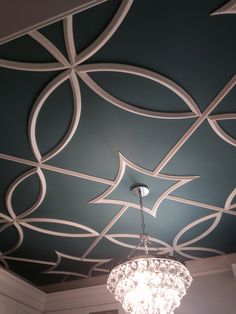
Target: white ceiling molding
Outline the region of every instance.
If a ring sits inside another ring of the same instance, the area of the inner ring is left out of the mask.
[[[81,102],[80,89],[77,77],[73,70],[66,70],[49,83],[43,90],[38,97],[31,112],[29,120],[29,138],[33,152],[37,161],[40,163],[42,163],[50,159],[58,154],[69,142],[73,136],[77,129],[79,123],[81,111]],[[73,94],[74,104],[73,117],[72,115],[71,123],[63,139],[49,152],[43,157],[40,153],[36,138],[36,129],[37,119],[41,109],[47,99],[56,88],[67,80],[69,80],[71,88]]]
[[[101,271],[99,267],[100,266],[112,260],[110,259],[102,259],[86,258],[82,258],[73,256],[59,252],[56,251],[57,259],[56,263],[51,267],[42,273],[49,274],[57,274],[70,275],[82,278],[90,278],[92,274],[93,271]],[[94,263],[94,264],[90,269],[88,275],[86,275],[76,272],[63,271],[57,270],[57,267],[60,265],[62,258],[70,260],[88,263]],[[104,269],[103,268],[102,272],[109,272],[108,270]]]
[[[199,117],[192,125],[182,137],[176,144],[156,167],[155,172],[155,173],[159,173],[166,165],[171,159],[180,149],[185,143],[197,130],[213,111],[229,93],[235,86],[236,84],[236,73],[227,83],[206,108]]]
[[[68,144],[74,133],[79,120],[80,112],[77,108],[68,131],[63,140],[50,152],[46,156],[44,161],[37,147],[35,132],[35,126],[38,114],[45,100],[51,92],[60,82],[60,77],[62,74],[63,79],[67,79],[67,71],[75,71],[73,70],[66,70],[55,79],[50,86],[50,83],[39,97],[34,106],[29,119],[29,136],[31,140],[32,149],[38,161],[38,162],[29,161],[17,157],[0,154],[0,158],[10,160],[37,167],[17,178],[10,186],[6,195],[6,202],[10,217],[1,215],[1,219],[6,223],[1,230],[2,231],[11,226],[15,227],[18,233],[18,239],[16,244],[11,248],[1,254],[1,259],[6,267],[7,265],[7,260],[13,258],[6,256],[18,248],[22,243],[24,236],[21,224],[26,227],[42,233],[66,237],[83,237],[85,234],[75,233],[63,234],[55,231],[39,228],[28,223],[51,222],[58,224],[62,224],[84,229],[91,232],[88,236],[97,236],[97,237],[87,250],[82,254],[81,259],[85,259],[88,255],[126,211],[130,206],[137,207],[137,205],[132,203],[115,200],[106,199],[106,197],[116,188],[124,174],[126,166],[132,167],[131,168],[146,175],[162,179],[178,181],[165,191],[157,201],[152,209],[144,208],[145,211],[155,216],[158,208],[160,204],[165,198],[170,197],[170,193],[179,187],[197,178],[197,176],[191,176],[185,177],[160,174],[160,172],[165,165],[183,145],[188,139],[208,117],[211,113],[236,84],[236,75],[230,80],[193,124],[190,128],[173,148],[153,171],[148,170],[138,166],[133,163],[120,154],[120,168],[116,178],[113,182],[108,182],[104,179],[88,176],[90,175],[76,173],[69,170],[59,168],[43,163],[58,153]],[[34,219],[27,220],[26,215],[37,209],[41,202],[46,190],[46,184],[43,178],[41,169],[46,169],[111,185],[108,189],[94,200],[90,203],[108,203],[122,205],[121,209],[113,218],[99,235],[96,231],[86,226],[79,225],[69,221],[53,219],[44,217],[40,220]],[[196,257],[182,251],[205,251],[217,254],[224,254],[223,252],[209,248],[195,247],[189,247],[187,244],[196,242],[210,233],[217,225],[221,217],[223,211],[217,210],[216,214],[207,216],[187,226],[177,234],[171,251],[174,250],[185,257],[195,259]],[[33,207],[28,209],[16,220],[10,202],[12,193],[17,185],[27,177],[34,174],[38,175],[40,180],[41,190],[40,194]],[[199,237],[180,245],[177,243],[180,236],[195,225],[203,221],[214,218],[215,220],[208,230],[207,230]],[[57,262],[33,260],[26,258],[18,258],[13,256],[15,261],[34,263],[49,265],[53,267],[57,265]],[[75,109],[80,104],[78,91],[75,98]],[[137,68],[128,66],[128,70],[136,71]],[[107,238],[114,242],[114,237]],[[78,68],[76,68],[77,75],[79,73]],[[73,72],[73,80],[75,80],[75,75]],[[147,76],[146,71],[143,76]],[[120,245],[125,246],[120,241]],[[111,66],[116,69],[115,65]],[[208,208],[209,204],[204,207]],[[110,64],[107,68],[110,69]],[[173,89],[173,86],[168,87]],[[229,213],[231,211],[225,210]]]
[[[130,112],[136,114],[151,118],[174,119],[183,119],[188,118],[199,117],[201,113],[197,105],[191,96],[182,88],[177,84],[171,80],[159,74],[149,70],[139,67],[123,64],[112,64],[106,63],[104,64],[89,64],[78,66],[75,69],[80,78],[96,93],[103,98],[114,105],[122,109]],[[120,100],[108,93],[92,80],[88,74],[89,73],[95,73],[97,72],[114,72],[130,74],[145,78],[160,84],[164,86],[173,92],[177,95],[184,101],[191,111],[189,112],[180,112],[176,113],[162,112],[158,112],[139,108]]]
[[[7,269],[11,260],[20,262],[46,265],[51,267],[43,273],[70,275],[86,278],[91,276],[68,271],[60,271],[61,257],[80,262],[94,262],[95,266],[90,269],[104,272],[108,270],[99,267],[108,260],[86,258],[103,238],[123,247],[134,248],[134,246],[118,239],[122,238],[137,239],[138,235],[132,234],[109,234],[108,232],[130,207],[139,208],[137,204],[123,200],[109,199],[108,196],[117,188],[125,174],[126,166],[144,175],[161,180],[170,180],[175,182],[157,198],[152,208],[145,207],[143,210],[155,217],[161,203],[166,199],[215,211],[211,215],[207,215],[192,222],[177,232],[171,245],[159,239],[152,238],[153,242],[161,245],[160,250],[162,254],[169,252],[171,255],[175,251],[185,257],[192,259],[200,259],[187,252],[200,251],[223,255],[224,252],[212,248],[191,246],[207,236],[216,228],[220,221],[223,213],[236,215],[234,201],[236,188],[229,195],[223,208],[193,200],[189,200],[171,195],[176,189],[198,178],[197,176],[177,176],[162,174],[162,170],[167,164],[205,121],[209,123],[218,136],[231,145],[236,146],[236,140],[222,130],[217,121],[235,119],[236,113],[226,114],[210,115],[236,85],[236,75],[234,75],[202,112],[190,94],[178,84],[172,80],[156,72],[144,68],[126,64],[106,63],[81,64],[95,54],[101,47],[105,45],[118,28],[126,16],[134,0],[122,0],[119,8],[107,26],[94,42],[81,52],[77,54],[75,47],[75,37],[73,31],[73,13],[60,15],[63,19],[64,37],[67,51],[68,59],[60,52],[56,46],[36,29],[45,24],[39,24],[26,28],[29,35],[48,51],[55,59],[55,63],[27,63],[0,59],[0,66],[16,70],[31,71],[51,71],[64,70],[51,81],[41,92],[32,107],[28,122],[28,136],[36,161],[29,160],[1,153],[0,158],[33,167],[15,179],[10,185],[5,196],[6,207],[8,215],[0,213],[0,221],[5,224],[0,228],[0,232],[12,226],[16,229],[18,236],[15,244],[4,252],[0,252],[0,260]],[[195,118],[193,124],[164,157],[160,163],[152,170],[136,165],[119,153],[120,164],[115,180],[110,180],[50,165],[45,163],[58,154],[67,146],[78,129],[82,105],[78,77],[82,79],[92,91],[113,105],[132,114],[147,118],[170,119],[182,119]],[[90,204],[102,204],[121,205],[120,209],[100,233],[87,226],[68,220],[62,220],[49,217],[31,218],[27,216],[38,210],[46,195],[47,185],[43,170],[51,171],[107,185],[102,193],[92,200]],[[125,102],[110,94],[96,83],[89,75],[96,72],[116,72],[145,78],[163,86],[175,94],[185,102],[187,111],[181,112],[166,112],[146,110]],[[56,89],[68,79],[73,95],[73,114],[66,134],[51,150],[44,155],[41,154],[37,140],[37,121],[41,111],[47,100]],[[91,245],[79,256],[74,256],[55,251],[56,261],[46,261],[24,257],[7,256],[21,246],[24,239],[23,227],[52,236],[75,238],[95,238]],[[30,176],[37,176],[40,188],[36,202],[20,214],[16,215],[12,202],[13,193],[21,183]],[[213,263],[209,270],[202,260],[198,266],[197,274],[224,271],[231,265],[223,256],[219,266]],[[184,242],[179,241],[186,232],[208,220],[212,222],[209,227],[193,239],[189,239]],[[75,229],[74,233],[58,232],[41,227],[43,222],[53,224],[55,228],[61,225]],[[103,2],[98,0],[90,1],[76,1],[77,5],[76,12]],[[235,1],[231,1],[226,7],[232,11]],[[59,16],[47,20],[47,23],[55,21]],[[81,229],[88,232],[81,234]],[[157,250],[153,246],[150,250]]]
[[[122,246],[125,247],[138,250],[142,250],[145,251],[145,247],[141,246],[137,247],[137,245],[132,245],[119,240],[117,239],[121,238],[136,239],[140,240],[140,235],[136,234],[108,234],[104,236],[106,237],[105,238],[114,243]],[[168,253],[173,254],[173,248],[167,243],[159,239],[156,239],[152,237],[149,237],[150,241],[150,244],[147,250],[157,252],[158,250],[158,254],[164,254]],[[161,245],[161,247],[159,246],[156,245]]]
[[[42,27],[57,21],[67,16],[87,9],[95,5],[96,5],[104,2],[108,0],[66,0],[68,1],[60,0],[41,1],[23,0],[19,1],[9,0],[2,0],[0,6],[1,15],[0,24],[0,44],[4,43],[17,37],[21,36],[34,29]],[[15,21],[11,23],[8,21]]]
[[[76,54],[75,47],[73,30],[72,26],[73,22],[73,14],[68,16],[63,20],[64,36],[67,52],[69,57],[69,61],[65,58],[59,50],[45,37],[39,32],[35,29],[26,33],[33,38],[46,49],[50,52],[50,54],[59,62],[49,63],[29,63],[0,59],[0,66],[17,70],[30,71],[55,71],[65,69],[72,69],[72,72],[75,66],[80,64],[85,61],[97,52],[101,47],[105,45],[115,32],[122,22],[126,16],[134,0],[123,0],[120,5],[116,13],[111,20],[107,26],[92,44],[78,54]],[[94,5],[104,1],[97,0],[97,3],[94,3]],[[55,84],[57,88],[57,80],[51,88],[53,88]]]
[[[214,11],[211,15],[215,15],[230,14],[236,14],[236,0],[232,0],[230,1],[226,4],[218,9],[219,10]]]
[[[208,121],[210,124],[212,128],[217,134],[219,136],[225,141],[232,145],[236,147],[236,139],[234,138],[233,138],[222,129],[219,124],[218,121],[229,120],[235,120],[236,118],[236,113],[228,113],[224,114],[212,115],[208,117]]]
[[[127,168],[130,168],[137,172],[147,176],[155,178],[158,180],[166,180],[173,181],[173,184],[167,189],[156,199],[154,204],[151,209],[144,206],[144,211],[153,216],[156,217],[157,211],[160,205],[164,200],[167,196],[176,190],[180,187],[198,178],[198,176],[177,176],[161,174],[160,173],[156,174],[152,171],[141,167],[135,164],[131,161],[126,158],[119,152],[119,170],[117,171],[117,175],[113,183],[107,190],[97,197],[89,202],[92,204],[100,203],[103,204],[114,204],[126,206],[135,208],[139,209],[139,204],[128,202],[127,201],[110,199],[108,198],[117,187],[118,187],[124,176]]]

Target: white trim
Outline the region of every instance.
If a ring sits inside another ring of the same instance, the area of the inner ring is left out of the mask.
[[[217,135],[223,139],[223,140],[236,147],[236,139],[231,136],[226,132],[222,129],[218,122],[218,121],[229,120],[235,120],[236,118],[236,114],[234,113],[226,113],[224,114],[212,115],[208,117],[208,121],[212,128],[216,133]]]
[[[236,14],[236,0],[232,0],[230,1],[224,5],[219,8],[219,9],[215,11],[210,15],[215,15],[232,14]]]
[[[194,260],[188,261],[186,262],[186,266],[190,272],[193,277],[194,277],[213,274],[224,272],[232,271],[232,264],[236,263],[236,253],[220,256],[217,256],[205,258]]]
[[[80,313],[79,309],[107,304],[114,304],[118,306],[119,302],[115,302],[114,298],[108,291],[105,285],[96,286],[72,290],[53,293],[47,295],[45,305],[45,313],[60,310],[77,309],[78,313]]]
[[[7,42],[16,38],[24,35],[28,32],[48,25],[54,23],[63,18],[71,14],[75,14],[82,11],[89,9],[89,8],[107,1],[108,0],[77,0],[76,2],[64,4],[68,1],[54,1],[49,5],[45,3],[44,5],[42,1],[36,2],[32,5],[29,4],[33,1],[21,1],[20,6],[21,7],[17,6],[17,2],[12,3],[13,1],[5,1],[5,11],[8,15],[4,20],[8,22],[8,18],[9,19],[13,17],[9,15],[10,7],[12,10],[12,14],[13,16],[13,11],[18,12],[20,8],[25,7],[29,8],[27,13],[19,19],[18,23],[17,28],[8,30],[9,31],[2,34],[1,32],[0,36],[0,44]],[[55,11],[55,3],[57,3],[57,7]],[[34,7],[34,12],[32,13],[32,7]],[[6,2],[11,2],[10,4]],[[12,9],[14,5],[14,10]],[[35,7],[37,5],[37,10]],[[31,14],[28,14],[29,11]],[[3,26],[3,24],[0,25]]]
[[[234,263],[230,266],[232,266],[232,269],[235,280],[236,278],[236,263]]]
[[[28,283],[12,274],[0,268],[0,295],[3,295],[11,299],[29,307],[33,308],[33,309],[38,311],[43,312],[46,294],[37,288]]]

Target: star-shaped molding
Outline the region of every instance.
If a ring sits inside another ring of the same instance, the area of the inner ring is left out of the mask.
[[[107,273],[110,271],[109,270],[99,267],[111,261],[111,259],[99,259],[83,258],[65,254],[57,251],[55,251],[55,252],[57,256],[57,260],[55,264],[51,267],[43,272],[43,273],[48,274],[59,274],[69,276],[73,276],[83,278],[87,278],[91,277],[94,271],[103,273]],[[89,270],[87,274],[81,273],[79,272],[75,272],[60,270],[60,264],[62,263],[63,259],[78,262],[87,263],[91,264],[91,268]]]
[[[103,193],[91,201],[90,203],[116,204],[121,205],[127,207],[131,207],[139,209],[141,205],[134,203],[128,202],[124,200],[117,200],[109,199],[108,196],[111,195],[114,190],[118,188],[121,181],[125,174],[126,166],[144,175],[152,177],[157,179],[164,180],[170,180],[176,182],[163,192],[156,200],[152,208],[148,208],[144,206],[144,211],[145,211],[156,218],[157,211],[160,205],[165,198],[171,193],[177,189],[181,186],[199,177],[197,176],[174,176],[157,173],[157,174],[153,171],[148,170],[136,165],[132,162],[126,158],[119,152],[119,168],[118,173],[115,179],[109,188]]]

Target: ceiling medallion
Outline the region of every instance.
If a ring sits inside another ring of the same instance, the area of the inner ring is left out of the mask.
[[[173,314],[175,309],[179,306],[182,298],[191,284],[192,278],[188,270],[182,263],[171,258],[156,257],[148,254],[148,249],[149,237],[145,230],[145,226],[143,208],[143,197],[149,193],[148,187],[143,185],[138,185],[131,189],[134,194],[139,196],[142,227],[142,233],[140,236],[140,242],[135,250],[133,250],[126,261],[113,268],[108,278],[107,285],[108,289],[122,305],[125,312],[133,314]],[[140,245],[144,245],[145,255],[131,258],[131,256]]]

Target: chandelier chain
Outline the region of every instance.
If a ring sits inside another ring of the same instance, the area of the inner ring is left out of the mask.
[[[140,235],[141,243],[143,243],[145,251],[145,254],[148,255],[148,251],[149,237],[145,230],[146,229],[144,217],[143,202],[143,197],[141,188],[139,188],[138,191],[140,206],[141,221],[142,229],[142,234]]]
[[[144,235],[146,234],[145,229],[146,228],[144,218],[143,203],[142,192],[140,187],[138,191],[140,205],[141,221],[142,227],[142,231]]]
[[[127,258],[128,259],[130,259],[139,247],[141,246],[142,242],[139,242],[136,246],[130,253]]]

